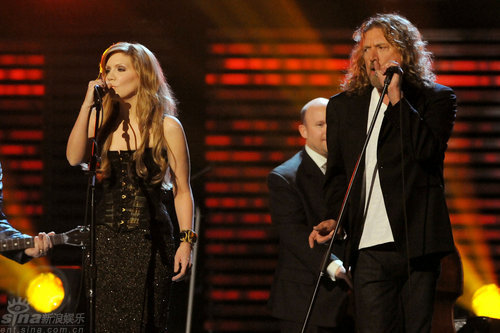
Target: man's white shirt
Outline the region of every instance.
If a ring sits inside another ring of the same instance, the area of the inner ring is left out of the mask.
[[[385,204],[381,187],[377,163],[377,151],[379,134],[387,105],[382,103],[369,141],[366,149],[365,162],[365,197],[364,226],[358,249],[365,248],[394,241],[394,240]],[[373,88],[370,102],[367,126],[367,132],[373,118],[380,95],[375,87]]]

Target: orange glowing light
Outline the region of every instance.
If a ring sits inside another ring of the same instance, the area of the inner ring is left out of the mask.
[[[475,292],[472,298],[472,307],[475,314],[479,316],[489,317],[491,318],[500,319],[500,288],[494,284],[489,284],[481,287]]]
[[[48,313],[57,309],[63,302],[65,295],[63,284],[59,277],[52,273],[48,272],[49,273],[42,273],[35,277],[29,284],[26,292],[27,300],[34,309],[42,313]]]

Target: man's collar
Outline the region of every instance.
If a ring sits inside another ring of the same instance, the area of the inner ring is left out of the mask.
[[[320,154],[315,151],[306,144],[305,146],[305,150],[306,152],[319,168],[322,169],[323,165],[327,162],[327,158]]]

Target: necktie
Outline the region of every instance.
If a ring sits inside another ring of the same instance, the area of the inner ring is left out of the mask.
[[[327,164],[327,162],[325,162],[321,167],[321,172],[322,170],[323,174],[326,174]]]

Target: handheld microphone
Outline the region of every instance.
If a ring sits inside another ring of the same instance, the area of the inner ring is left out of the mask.
[[[102,97],[104,97],[107,92],[107,89],[104,87],[99,86],[101,85],[95,85],[94,88],[94,105],[102,105]]]
[[[391,81],[394,74],[399,74],[401,77],[403,74],[403,70],[398,66],[392,66],[388,68],[387,69],[384,74],[386,76],[384,84],[388,85]]]

